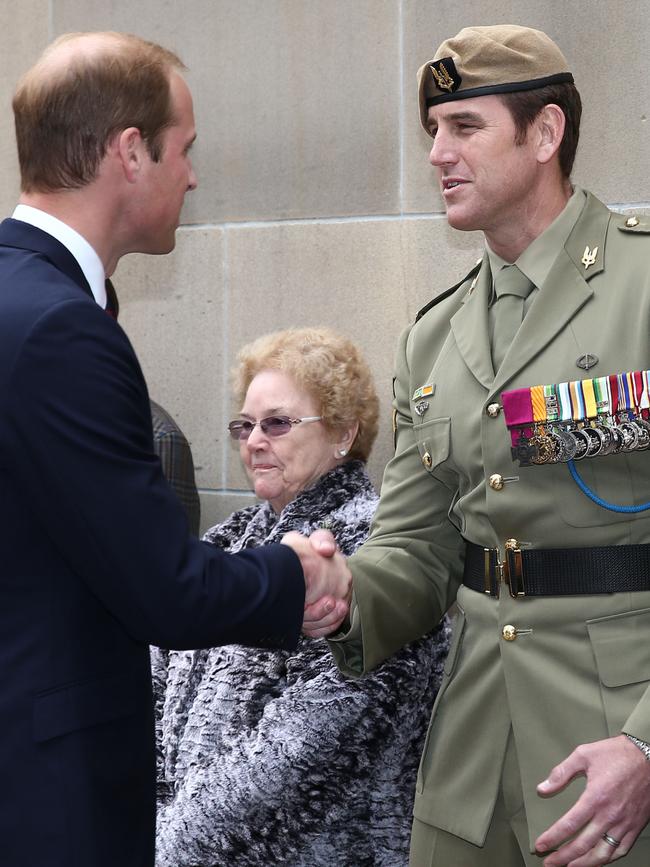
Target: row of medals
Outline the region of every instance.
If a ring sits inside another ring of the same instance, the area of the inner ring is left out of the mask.
[[[533,426],[532,434],[525,434],[532,428],[527,424],[512,449],[513,459],[517,459],[521,465],[558,463],[626,452],[641,451],[650,448],[650,422],[639,414],[625,413],[614,418],[610,416],[601,418],[597,421],[584,421],[580,423],[553,422],[538,423]]]

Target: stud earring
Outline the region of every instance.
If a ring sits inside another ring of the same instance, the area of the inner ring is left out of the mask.
[[[345,457],[347,454],[347,450],[345,449],[338,449],[337,452],[338,456],[341,457]]]

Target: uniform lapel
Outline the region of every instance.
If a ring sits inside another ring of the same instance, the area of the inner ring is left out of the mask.
[[[611,214],[597,199],[588,194],[587,202],[565,246],[559,253],[545,282],[534,301],[505,357],[493,383],[492,390],[497,392],[514,377],[564,329],[567,324],[591,297],[594,293],[587,281],[604,270],[604,245]],[[593,263],[585,266],[583,259],[589,263],[593,258]]]
[[[450,320],[451,326],[457,346],[467,366],[475,377],[486,389],[490,388],[494,377],[489,340],[488,323],[488,301],[491,289],[491,274],[488,257],[486,252],[473,289],[465,295],[462,306]]]

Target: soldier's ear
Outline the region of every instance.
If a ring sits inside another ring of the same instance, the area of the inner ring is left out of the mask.
[[[543,107],[534,121],[537,137],[537,153],[538,161],[543,164],[549,163],[558,151],[563,138],[566,122],[563,110],[557,104],[548,104]]]

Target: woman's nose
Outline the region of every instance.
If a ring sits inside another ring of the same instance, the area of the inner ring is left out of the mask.
[[[254,450],[261,448],[268,444],[268,436],[263,431],[259,423],[257,423],[253,428],[246,441],[246,444],[249,449]]]

